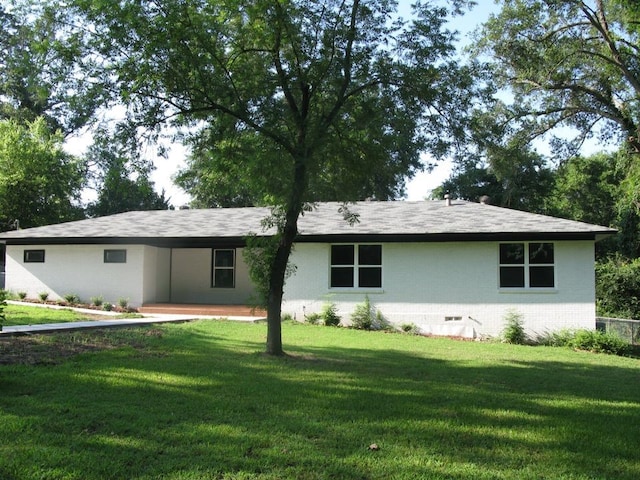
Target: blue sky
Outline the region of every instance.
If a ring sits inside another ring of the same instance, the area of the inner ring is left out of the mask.
[[[493,0],[477,0],[477,5],[461,17],[457,17],[453,18],[450,24],[450,29],[460,32],[459,42],[461,47],[468,44],[470,34],[489,18],[490,14],[499,12],[499,8]],[[422,200],[429,195],[432,190],[440,185],[450,176],[453,166],[452,162],[444,160],[440,162],[433,171],[418,173],[407,185],[407,200]],[[401,11],[410,11],[410,6],[413,1],[401,0],[399,3]],[[428,160],[427,155],[424,160]]]

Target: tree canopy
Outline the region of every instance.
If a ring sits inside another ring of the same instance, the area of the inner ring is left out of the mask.
[[[92,175],[97,193],[97,199],[89,203],[86,208],[87,215],[93,217],[109,215],[128,211],[141,210],[165,210],[170,208],[169,200],[165,198],[164,193],[159,194],[155,192],[154,183],[150,181],[151,166],[147,162],[131,159],[131,154],[118,142],[103,134],[97,136],[93,144],[89,149],[86,157],[94,160],[99,167],[97,173]]]
[[[575,134],[568,153],[558,141],[553,145],[555,154],[575,153],[586,138],[596,134],[601,142],[612,142],[616,146],[622,139],[635,152],[640,152],[639,130],[640,122],[640,11],[637,2],[630,0],[560,0],[551,2],[542,0],[503,0],[500,12],[490,18],[480,31],[473,52],[487,55],[493,67],[490,76],[491,81],[513,93],[513,98],[507,105],[499,104],[493,111],[496,117],[510,123],[516,132],[530,140],[557,127],[568,127]]]
[[[411,22],[396,17],[397,2],[389,0],[251,0],[226,0],[214,2],[195,0],[170,0],[159,2],[75,0],[57,14],[66,16],[65,25],[74,25],[86,52],[87,82],[99,82],[126,105],[130,124],[149,129],[170,123],[203,149],[199,161],[207,160],[212,173],[224,179],[226,162],[232,162],[231,174],[248,187],[252,200],[274,205],[272,223],[278,230],[271,244],[272,253],[267,282],[268,329],[267,352],[281,355],[280,315],[285,273],[299,217],[308,204],[326,198],[353,200],[372,195],[390,199],[402,193],[405,179],[421,168],[420,153],[428,151],[438,157],[449,152],[464,128],[464,113],[472,109],[474,81],[454,60],[454,34],[445,29],[448,9],[418,2]],[[458,10],[468,2],[452,0],[451,9]]]
[[[0,4],[0,119],[10,119],[20,122],[32,122],[40,117],[44,118],[51,132],[59,131],[65,136],[78,131],[95,119],[94,115],[101,104],[101,87],[97,84],[84,81],[86,75],[82,70],[79,46],[74,35],[70,34],[56,18],[55,9],[49,9],[45,3],[26,0],[22,2],[12,2],[12,8]]]
[[[82,218],[83,214],[80,204],[80,195],[85,179],[85,169],[83,163],[62,150],[62,134],[51,134],[43,118],[39,118],[32,122],[27,122],[23,125],[14,120],[0,120],[0,210],[4,224],[18,220],[20,227],[29,227],[62,222]]]

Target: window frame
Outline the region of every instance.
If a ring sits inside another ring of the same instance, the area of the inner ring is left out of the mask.
[[[104,249],[103,254],[103,263],[108,264],[122,264],[127,263],[127,249]]]
[[[232,289],[236,288],[236,277],[237,255],[236,248],[212,248],[211,267],[211,288],[220,289]],[[217,285],[216,278],[216,271],[232,271],[232,279],[231,286],[227,285]],[[232,252],[232,266],[220,265],[216,265],[217,252]]]
[[[557,287],[557,274],[556,243],[551,241],[514,241],[510,242],[500,242],[498,245],[498,270],[497,281],[499,290],[504,291],[556,291]],[[542,268],[552,268],[552,285],[532,286],[532,271]],[[510,262],[503,261],[503,246],[508,245],[523,245],[522,259],[522,263]],[[551,251],[550,249],[551,262],[537,262],[532,260],[532,245],[551,245]],[[522,272],[523,280],[522,285],[503,285],[503,269],[520,269]]]
[[[383,254],[383,245],[380,243],[337,243],[329,245],[329,270],[328,281],[329,289],[335,291],[381,291],[383,287],[383,267],[384,263]],[[352,263],[333,263],[333,255],[334,247],[352,247],[353,251],[353,259]],[[334,269],[351,269],[351,285],[347,286],[343,285],[334,285]],[[379,251],[373,254],[379,257],[379,263],[361,263],[361,247],[378,247]],[[367,271],[371,272],[372,269],[379,273],[373,274],[380,278],[375,285],[361,285],[364,283],[361,275]]]
[[[45,249],[25,249],[23,252],[23,263],[45,263],[46,257],[46,253]],[[34,258],[30,258],[33,254],[39,254]],[[41,253],[41,258],[40,256]]]

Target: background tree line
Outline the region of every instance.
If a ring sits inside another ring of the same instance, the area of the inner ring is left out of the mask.
[[[621,234],[599,246],[599,279],[605,267],[613,275],[638,257],[638,182],[640,70],[640,9],[634,0],[502,0],[497,11],[477,32],[473,45],[464,55],[456,51],[455,16],[473,5],[473,1],[417,2],[408,19],[399,15],[398,3],[391,0],[226,0],[222,1],[170,0],[154,2],[91,0],[54,1],[16,0],[0,7],[0,143],[0,203],[6,222],[18,217],[24,227],[133,209],[168,208],[168,199],[156,192],[148,177],[154,166],[140,152],[167,134],[190,148],[187,164],[176,180],[199,207],[271,205],[273,215],[264,222],[277,228],[276,236],[258,246],[261,262],[254,270],[269,311],[268,352],[282,354],[279,336],[280,300],[298,217],[320,200],[402,199],[407,179],[427,167],[420,155],[454,159],[457,171],[434,195],[447,190],[470,201],[487,194],[494,204],[617,227]],[[90,130],[95,141],[84,158],[74,158],[61,149],[66,138]],[[83,206],[80,194],[86,187],[96,190],[96,200]],[[602,153],[580,154],[588,140]],[[115,120],[107,115],[116,107],[123,114]],[[357,221],[344,207],[345,221]],[[538,153],[544,139],[549,154]]]

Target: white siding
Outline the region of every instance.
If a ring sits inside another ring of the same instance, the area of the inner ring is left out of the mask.
[[[250,280],[247,266],[243,258],[243,248],[236,249],[235,288],[212,288],[212,248],[179,248],[172,251],[171,288],[171,301],[175,303],[194,303],[223,305],[228,304],[248,304],[254,293],[254,288]]]
[[[91,297],[102,296],[105,301],[115,303],[121,298],[127,298],[132,306],[140,305],[143,300],[143,280],[145,249],[151,248],[138,245],[67,245],[15,246],[7,245],[6,289],[17,293],[24,290],[30,298],[36,298],[40,292],[49,292],[49,298],[54,300],[63,298],[66,294],[77,294],[82,301],[88,302]],[[104,249],[126,249],[127,253],[126,263],[104,263]],[[23,263],[24,250],[41,249],[45,250],[45,263]]]
[[[144,286],[143,295],[143,303],[166,302],[170,302],[170,279],[171,257],[171,249],[167,248],[157,248],[148,246],[143,248],[145,253],[144,260],[144,273],[143,282]]]
[[[14,292],[26,291],[29,298],[36,298],[40,292],[48,291],[50,300],[62,299],[67,294],[75,294],[88,303],[91,297],[102,296],[105,301],[115,303],[121,298],[127,298],[131,306],[139,306],[145,303],[164,302],[214,304],[247,304],[255,293],[240,248],[236,252],[236,288],[211,288],[211,248],[197,249],[172,249],[138,245],[46,245],[37,247],[27,246],[7,246],[7,289]],[[125,249],[127,253],[127,263],[103,263],[104,249]],[[24,249],[45,249],[45,263],[23,263]]]
[[[494,242],[442,243],[396,243],[383,245],[383,289],[334,290],[329,288],[329,260],[330,246],[326,244],[298,244],[291,260],[297,267],[296,274],[286,281],[284,310],[302,320],[305,313],[318,312],[326,301],[336,302],[343,321],[347,321],[356,304],[361,303],[366,295],[388,320],[397,324],[414,323],[426,333],[472,336],[477,335],[498,336],[504,327],[504,315],[512,308],[523,314],[526,327],[531,334],[564,328],[595,328],[595,314],[594,245],[592,241],[555,241],[555,256],[556,288],[543,291],[513,291],[501,290],[498,285],[498,244]],[[445,321],[445,317],[460,317],[461,320]]]

